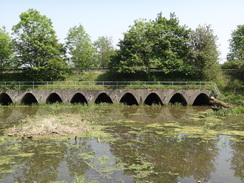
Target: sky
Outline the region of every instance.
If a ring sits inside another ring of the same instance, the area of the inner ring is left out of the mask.
[[[225,62],[229,49],[229,41],[231,38],[232,31],[236,29],[238,25],[244,25],[244,13],[243,9],[244,5],[244,0],[0,0],[0,27],[5,26],[7,31],[11,33],[12,26],[17,24],[20,21],[19,16],[22,12],[26,12],[30,8],[38,10],[41,15],[45,15],[52,20],[55,31],[60,42],[64,43],[65,38],[70,28],[77,26],[82,25],[93,41],[97,40],[101,36],[112,37],[114,45],[116,45],[120,39],[123,39],[123,34],[129,30],[129,26],[133,25],[135,20],[139,19],[154,20],[157,16],[157,14],[161,12],[164,17],[169,18],[170,13],[174,12],[179,19],[181,25],[185,25],[194,30],[200,25],[210,25],[218,39],[218,47],[221,54],[220,57],[220,63]]]

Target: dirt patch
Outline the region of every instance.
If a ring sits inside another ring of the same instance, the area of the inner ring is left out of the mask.
[[[6,131],[6,134],[10,136],[16,136],[27,137],[31,138],[34,136],[41,136],[52,135],[57,136],[57,135],[61,136],[68,135],[79,134],[87,132],[91,132],[95,129],[89,125],[91,123],[86,119],[85,119],[79,114],[58,114],[60,115],[55,115],[39,116],[29,117],[22,121],[22,125],[20,126],[11,128]]]

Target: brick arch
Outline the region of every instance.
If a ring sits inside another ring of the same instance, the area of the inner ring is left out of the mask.
[[[121,97],[120,102],[121,103],[123,103],[127,105],[139,105],[139,104],[135,97],[132,93],[128,92],[126,93]]]
[[[208,95],[204,93],[200,93],[194,100],[193,105],[198,106],[206,105],[210,105],[209,100],[210,99]]]
[[[47,97],[46,102],[47,103],[54,103],[58,102],[59,103],[63,102],[60,96],[56,93],[52,93]]]
[[[28,105],[37,104],[38,102],[35,96],[31,93],[26,93],[21,100],[21,104]]]
[[[169,102],[169,103],[174,104],[179,103],[183,105],[187,105],[187,101],[184,96],[180,93],[175,93],[171,98]]]
[[[10,96],[6,93],[1,93],[0,96],[0,104],[3,105],[11,105],[9,104],[13,103],[13,101]]]
[[[109,95],[107,93],[103,92],[104,93],[101,93],[96,97],[95,102],[96,104],[103,103],[108,103],[112,104],[113,102]]]
[[[72,97],[70,102],[73,103],[89,104],[88,103],[88,102],[84,95],[80,93],[77,93]]]
[[[157,94],[153,92],[151,93],[147,96],[147,97],[144,102],[144,104],[149,105],[157,104],[158,105],[163,105],[162,101],[158,94]]]

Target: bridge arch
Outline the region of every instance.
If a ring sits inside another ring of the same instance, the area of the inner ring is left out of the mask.
[[[13,102],[9,95],[5,93],[1,93],[0,96],[0,104],[3,105],[10,105],[12,102],[13,104]]]
[[[139,105],[137,100],[136,99],[133,94],[129,93],[125,93],[120,100],[120,103],[123,103],[127,105]]]
[[[193,105],[198,106],[205,105],[209,105],[209,96],[208,96],[204,93],[200,93],[202,94],[199,94],[196,98],[193,103]]]
[[[155,105],[153,104],[159,105],[163,105],[163,104],[159,96],[155,93],[150,93],[145,100],[144,104],[149,105]]]
[[[174,104],[178,103],[182,105],[187,105],[187,102],[183,95],[179,93],[177,93],[173,95],[170,100],[169,103]]]
[[[56,103],[61,103],[62,101],[61,97],[56,93],[52,93],[47,97],[46,102],[47,103],[52,103],[50,104],[55,103],[58,102]]]
[[[72,98],[70,102],[73,103],[88,104],[88,102],[84,95],[80,93],[76,93]]]
[[[21,102],[21,104],[28,105],[37,104],[38,102],[35,96],[31,93],[26,93],[22,99]]]
[[[95,101],[96,104],[105,103],[107,103],[112,104],[113,102],[109,96],[109,95],[105,93],[100,93],[102,94],[99,94]]]

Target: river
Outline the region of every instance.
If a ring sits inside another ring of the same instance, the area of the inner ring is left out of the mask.
[[[80,105],[60,107],[57,113],[77,113],[79,108],[85,108],[95,115],[93,125],[100,125],[104,127],[102,133],[91,133],[69,137],[65,137],[53,139],[45,138],[40,139],[3,136],[5,130],[14,126],[22,125],[23,121],[27,116],[40,115],[45,115],[53,111],[56,107],[40,106],[0,106],[0,182],[5,183],[21,182],[30,183],[35,181],[39,183],[56,182],[79,182],[130,183],[134,182],[173,183],[195,183],[199,181],[206,183],[244,183],[244,116],[212,117],[204,117],[208,107],[192,106],[144,106],[98,105],[91,108]]]

